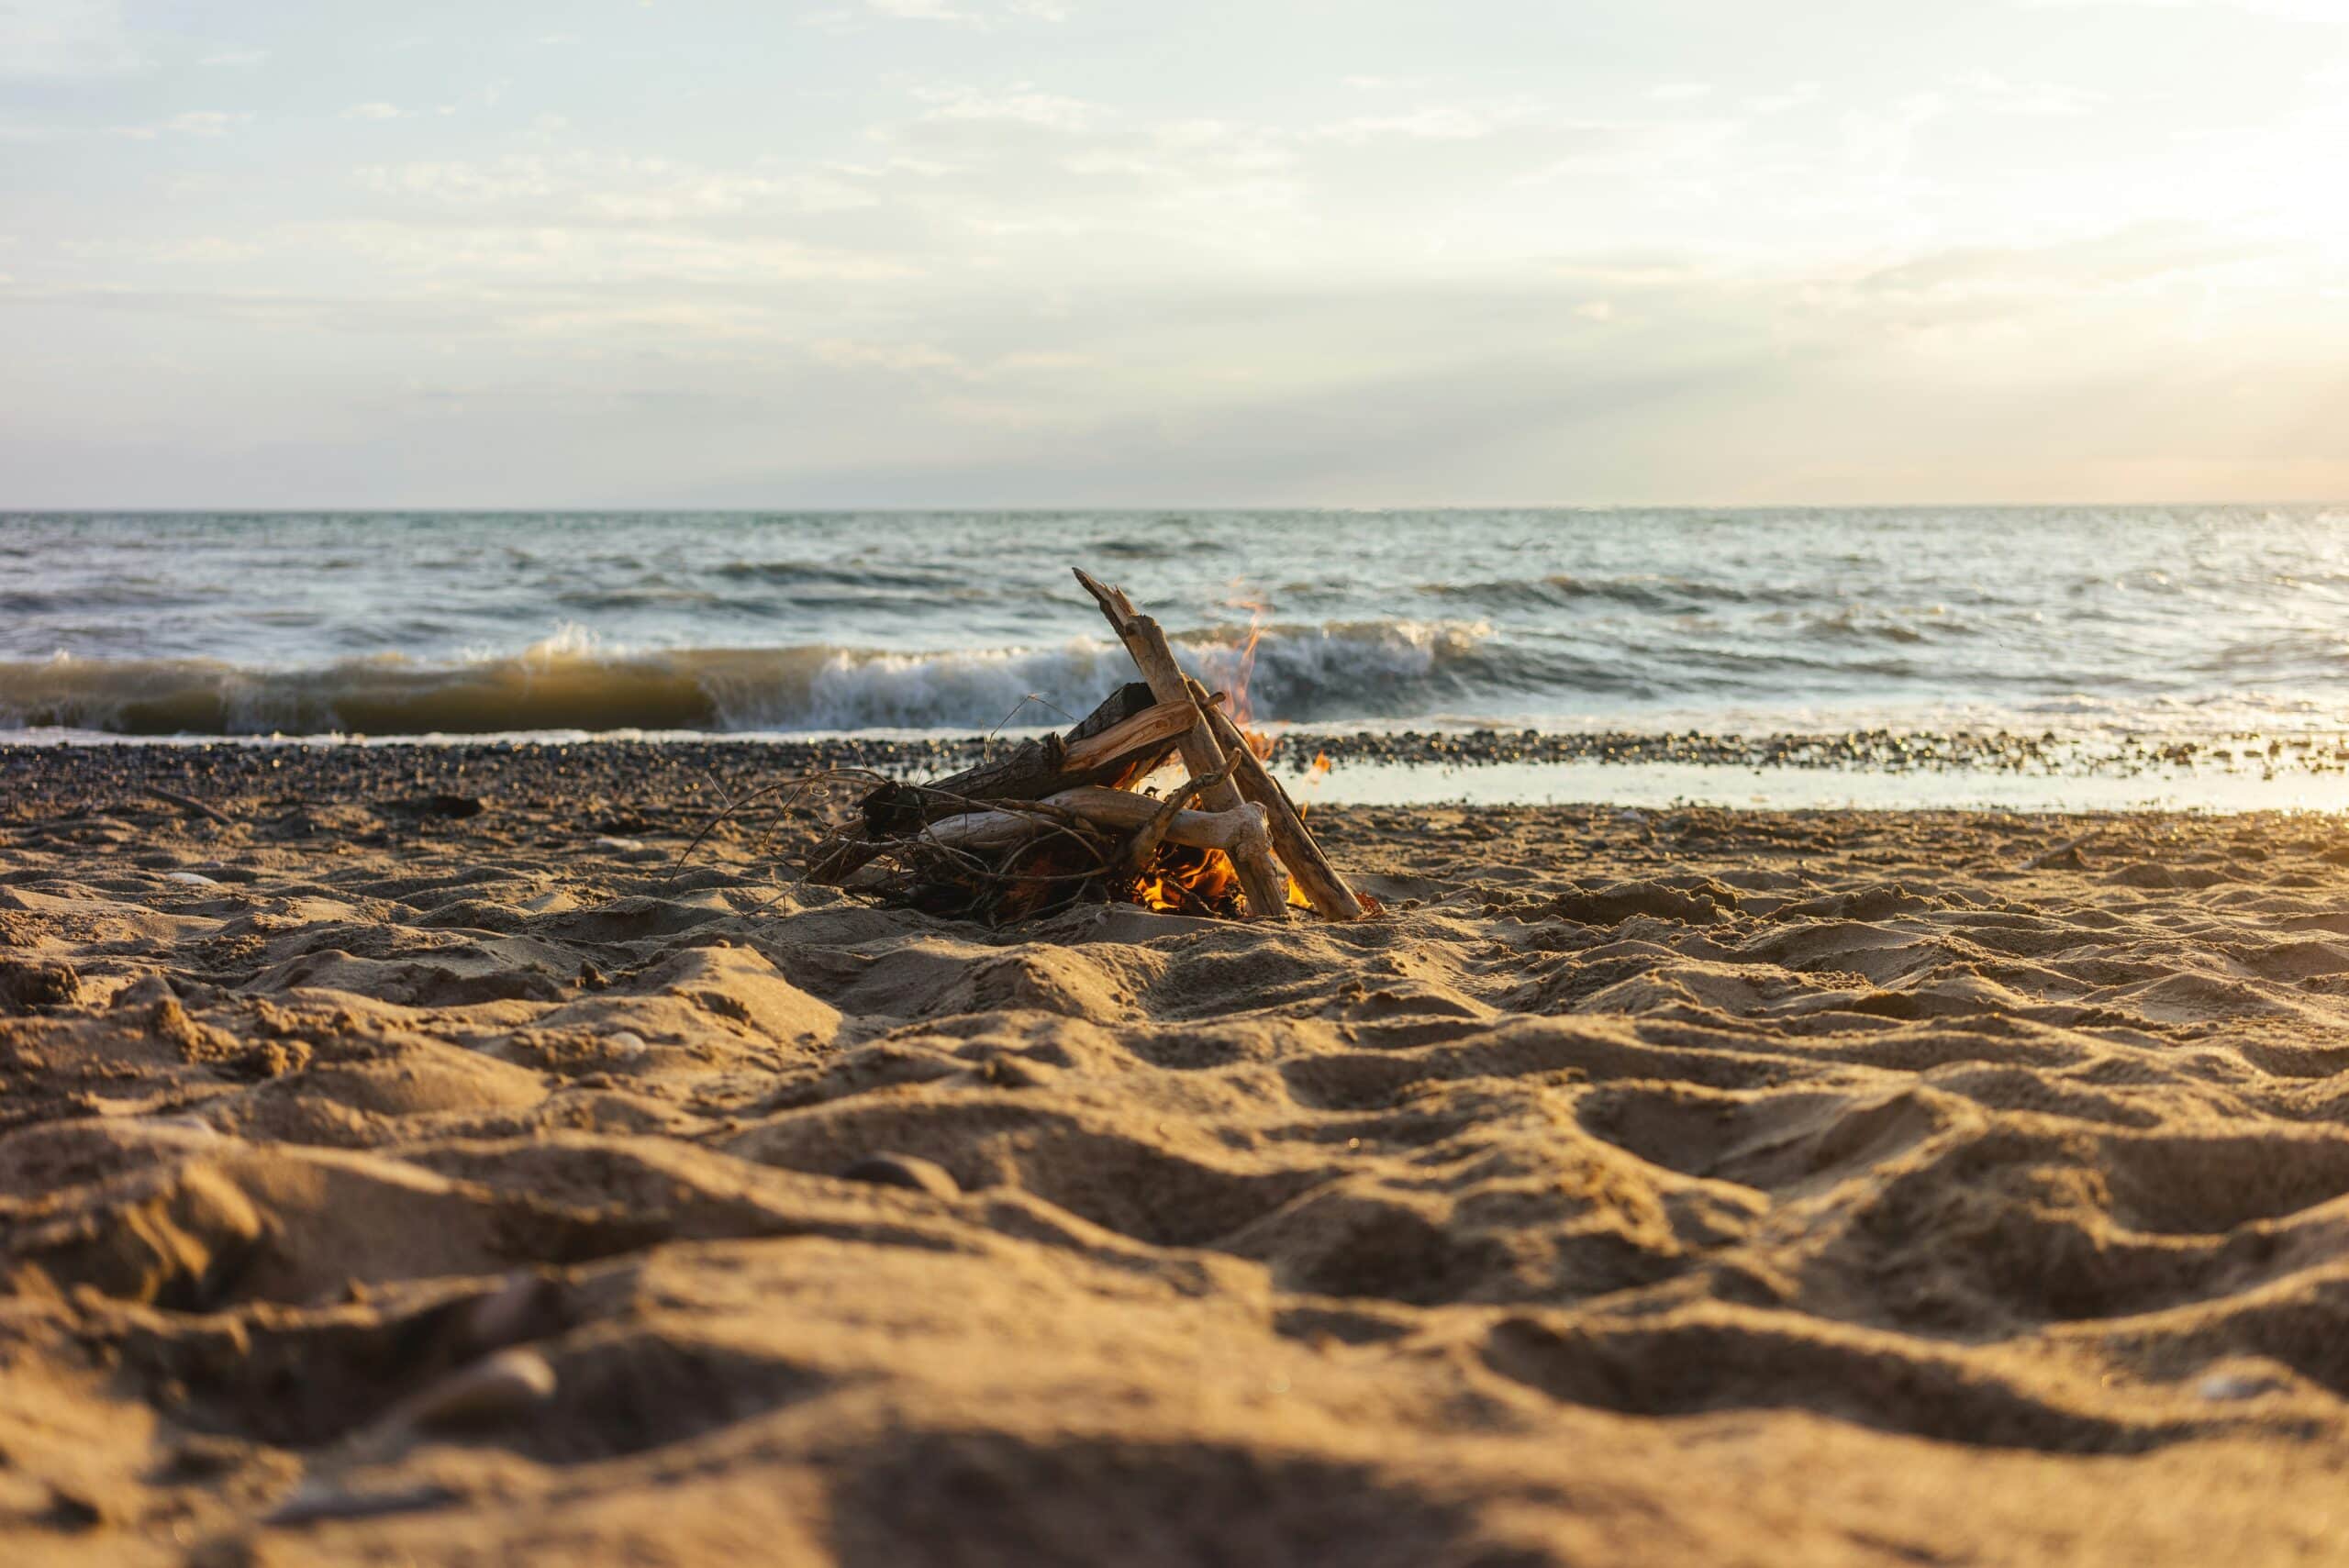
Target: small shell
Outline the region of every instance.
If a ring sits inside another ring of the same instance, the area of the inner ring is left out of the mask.
[[[396,1417],[416,1429],[484,1424],[504,1418],[549,1398],[558,1386],[555,1371],[544,1356],[533,1350],[517,1349],[495,1353],[454,1373],[412,1397],[395,1412]]]
[[[2197,1384],[2196,1391],[2204,1399],[2218,1402],[2229,1402],[2251,1398],[2277,1390],[2278,1385],[2273,1378],[2238,1372],[2221,1372],[2207,1375]]]

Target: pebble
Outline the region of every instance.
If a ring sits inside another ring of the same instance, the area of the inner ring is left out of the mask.
[[[2198,1383],[2196,1392],[2204,1399],[2216,1402],[2229,1402],[2251,1398],[2277,1390],[2279,1385],[2275,1378],[2237,1372],[2210,1373]]]
[[[354,804],[417,822],[416,794],[402,799],[387,784],[451,805],[495,798],[573,800],[601,791],[667,786],[697,795],[715,787],[737,794],[806,770],[862,767],[915,776],[950,773],[1006,750],[1006,740],[840,736],[816,740],[602,740],[591,746],[473,742],[419,745],[271,747],[232,743],[0,747],[0,799],[39,799],[50,815],[76,811],[95,821],[154,786],[212,803],[294,796]],[[1951,773],[1976,771],[2132,775],[2175,769],[2237,771],[2254,751],[2267,764],[2269,738],[2239,736],[2235,746],[2121,736],[2090,740],[1967,729],[1734,733],[1486,730],[1461,732],[1288,732],[1275,741],[1275,762],[1299,767],[1319,752],[1341,766],[1353,762],[1444,766],[1571,762],[1710,763],[1751,767]],[[2305,746],[2297,740],[2271,761],[2278,772],[2331,775],[2349,770],[2349,738],[2329,732]],[[646,849],[641,840],[606,836],[598,842]],[[430,814],[457,819],[462,806]]]
[[[434,792],[411,797],[400,805],[407,811],[420,817],[463,820],[483,814],[486,804],[477,796],[447,792]]]
[[[485,1351],[509,1347],[529,1338],[561,1312],[560,1289],[551,1282],[524,1271],[510,1273],[498,1289],[473,1301],[464,1314],[465,1330],[472,1343]]]
[[[885,1153],[865,1157],[846,1167],[841,1173],[843,1179],[921,1192],[941,1199],[960,1196],[961,1189],[952,1175],[938,1163],[914,1156]]]
[[[351,1492],[326,1482],[304,1482],[292,1495],[263,1517],[264,1524],[285,1529],[324,1520],[368,1518],[439,1507],[457,1500],[457,1494],[445,1487],[429,1484],[380,1492]]]
[[[198,873],[184,871],[174,871],[163,874],[163,881],[192,886],[217,886],[221,884],[217,879]]]
[[[507,1418],[547,1399],[556,1391],[557,1380],[553,1366],[537,1351],[516,1349],[499,1351],[451,1374],[410,1398],[394,1412],[394,1418],[418,1429],[484,1424]]]
[[[604,1037],[604,1043],[609,1053],[632,1061],[643,1057],[649,1051],[648,1045],[641,1036],[631,1030],[617,1030]]]

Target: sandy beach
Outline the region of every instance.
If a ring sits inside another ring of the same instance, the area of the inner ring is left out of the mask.
[[[1001,932],[870,906],[777,875],[811,820],[733,819],[678,863],[719,802],[763,780],[757,748],[17,749],[0,753],[0,1529],[12,1561],[139,1563],[577,1562],[2116,1563],[2328,1561],[2349,1469],[2348,838],[2324,818],[1345,807],[1314,814],[1330,854],[1388,909],[1361,926],[1229,924],[1097,905]]]

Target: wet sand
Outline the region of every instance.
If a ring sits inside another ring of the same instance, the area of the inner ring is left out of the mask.
[[[1330,852],[1392,912],[1363,926],[1241,927],[1097,906],[1006,932],[935,922],[776,880],[808,819],[738,819],[676,866],[715,803],[774,775],[756,748],[577,747],[563,751],[21,750],[0,754],[0,1536],[18,1560],[146,1563],[501,1562],[1781,1563],[2321,1562],[2335,1551],[2349,1467],[2349,834],[2330,818],[1350,807],[1316,814]]]

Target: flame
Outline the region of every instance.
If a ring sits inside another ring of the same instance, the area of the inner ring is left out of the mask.
[[[1133,885],[1132,900],[1147,907],[1167,912],[1234,916],[1242,912],[1241,890],[1236,869],[1224,851],[1165,844]],[[1248,629],[1235,654],[1225,699],[1227,715],[1259,760],[1270,760],[1276,738],[1258,728],[1249,692],[1254,662],[1272,606],[1269,601],[1246,591],[1244,584],[1235,579],[1230,605],[1249,611]],[[1310,909],[1310,902],[1292,873],[1287,878],[1286,901],[1290,907]],[[1316,757],[1308,773],[1308,783],[1319,783],[1331,766],[1325,752]]]
[[[1229,601],[1234,607],[1246,609],[1251,617],[1247,633],[1236,655],[1227,699],[1227,712],[1236,728],[1259,760],[1270,760],[1275,739],[1257,727],[1249,690],[1256,654],[1272,606],[1269,601],[1246,591],[1241,580],[1234,580],[1235,597]]]
[[[1217,850],[1168,845],[1162,848],[1147,873],[1137,881],[1133,901],[1153,909],[1181,913],[1227,914],[1235,912],[1239,885],[1237,872],[1227,855]]]
[[[1265,617],[1270,608],[1270,604],[1259,597],[1237,597],[1230,601],[1235,607],[1247,609],[1251,617],[1248,630],[1236,656],[1230,685],[1227,711],[1236,726],[1245,732],[1250,729],[1253,717],[1249,688],[1256,652],[1262,639]]]
[[[1132,902],[1163,912],[1232,916],[1241,913],[1240,884],[1235,866],[1222,851],[1170,846],[1163,848],[1147,873],[1136,882]],[[1292,908],[1311,909],[1310,901],[1292,873],[1287,879],[1286,904]]]

